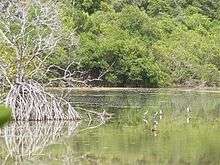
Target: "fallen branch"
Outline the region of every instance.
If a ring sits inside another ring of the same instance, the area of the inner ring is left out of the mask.
[[[89,120],[88,127],[84,129],[83,129],[79,131],[83,131],[96,128],[103,125],[112,118],[113,114],[108,113],[104,110],[103,112],[98,112],[90,110],[84,109],[85,108],[78,107],[77,109],[81,110],[87,113]],[[94,126],[90,126],[94,119],[98,120],[98,124]],[[93,118],[90,116],[94,115],[97,116]]]

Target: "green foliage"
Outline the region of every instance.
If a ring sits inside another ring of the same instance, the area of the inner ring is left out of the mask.
[[[219,77],[218,64],[216,65],[213,61],[214,58],[215,60],[217,55],[219,58],[219,48],[215,44],[212,38],[206,39],[210,36],[203,36],[197,32],[193,32],[189,31],[190,32],[180,32],[173,34],[170,38],[163,41],[156,42],[153,48],[153,53],[157,58],[165,67],[172,76],[173,82],[177,84],[193,85],[197,85],[203,83],[207,85],[219,85]]]
[[[0,105],[0,126],[4,124],[5,123],[10,120],[11,116],[11,110],[3,105]]]
[[[123,30],[120,26],[116,25],[107,25],[101,23],[98,28],[92,28],[94,29],[98,29],[98,34],[93,34],[97,32],[81,33],[81,47],[77,53],[80,61],[83,66],[83,69],[90,71],[91,75],[98,76],[102,71],[104,72],[108,67],[109,71],[105,78],[106,81],[113,85],[115,84],[122,86],[125,84],[130,85],[134,84],[138,86],[156,86],[161,85],[165,78],[165,74],[161,71],[159,66],[153,58],[149,56],[148,47],[149,43],[143,40],[136,34],[132,35],[127,31]],[[132,26],[131,29],[132,32]]]
[[[100,74],[104,73],[102,85],[111,86],[140,86],[144,87],[179,86],[185,85],[190,86],[198,85],[219,86],[220,58],[220,2],[217,0],[111,0],[64,0],[60,2],[60,14],[63,25],[63,39],[74,33],[79,36],[79,45],[68,45],[72,41],[67,40],[63,40],[59,43],[55,53],[47,62],[49,64],[55,64],[64,67],[74,60],[81,63],[80,65],[72,67],[72,71],[79,68],[92,78],[97,78]],[[29,38],[34,41],[38,32],[48,34],[48,27],[41,27],[37,29],[33,26],[29,26],[32,30]],[[3,60],[9,60],[14,52],[6,51],[9,53],[4,53]],[[16,21],[11,29],[15,34],[18,29]],[[35,18],[37,11],[30,14],[30,19]],[[37,43],[33,42],[32,47]]]
[[[83,11],[89,14],[93,14],[95,12],[104,9],[102,10],[108,9],[108,5],[107,4],[108,0],[75,0],[74,4],[75,8]]]

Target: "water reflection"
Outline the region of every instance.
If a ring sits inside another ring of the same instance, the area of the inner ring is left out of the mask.
[[[13,159],[17,162],[21,162],[23,159],[27,159],[29,158],[34,154],[40,155],[44,149],[46,147],[58,141],[61,137],[68,136],[75,134],[77,128],[79,124],[79,123],[75,122],[57,121],[49,121],[45,122],[14,122],[6,126],[2,129],[1,130],[1,138],[3,138],[5,142],[5,149],[7,149],[7,155],[3,163],[2,164],[6,163],[8,159]]]
[[[215,92],[163,91],[162,92],[152,91],[150,94],[149,91],[104,91],[100,92],[96,91],[90,92],[86,92],[74,91],[69,98],[77,108],[81,107],[92,111],[113,113],[114,115],[112,119],[101,126],[94,129],[85,129],[88,125],[88,121],[83,121],[78,128],[79,123],[69,122],[50,122],[12,123],[1,130],[0,149],[0,164],[13,164],[20,161],[23,164],[47,164],[45,165],[63,164],[146,164],[220,164],[220,93]],[[158,122],[157,131],[152,132],[154,114],[158,114],[156,120]],[[96,121],[93,121],[91,126],[96,125]],[[154,136],[155,132],[159,134]],[[76,136],[68,136],[74,134]]]

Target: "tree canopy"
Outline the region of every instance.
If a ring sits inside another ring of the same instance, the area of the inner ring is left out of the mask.
[[[73,71],[77,70],[84,73],[83,79],[96,79],[102,75],[102,82],[96,82],[92,85],[113,86],[152,87],[183,86],[195,86],[199,85],[206,86],[220,86],[220,2],[217,0],[64,0],[58,2],[60,16],[62,23],[63,35],[68,35],[73,33],[77,38],[77,44],[71,45],[67,39],[58,44],[53,56],[46,61],[48,65],[55,64],[61,67],[69,65],[73,60],[78,64],[68,68]],[[2,45],[1,51],[14,54]],[[50,74],[48,77],[54,76]]]

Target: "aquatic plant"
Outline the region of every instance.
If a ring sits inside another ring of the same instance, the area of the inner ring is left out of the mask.
[[[4,105],[0,105],[0,126],[4,124],[5,123],[10,120],[11,116],[11,109],[7,107]]]

